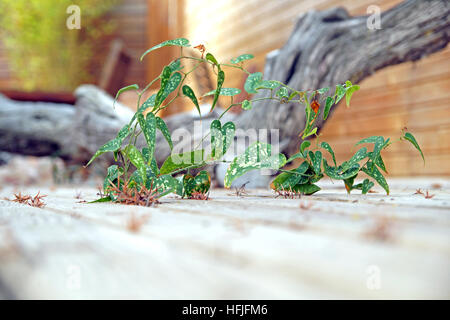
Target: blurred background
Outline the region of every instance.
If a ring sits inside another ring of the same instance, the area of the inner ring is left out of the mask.
[[[271,51],[282,47],[288,38],[298,15],[309,10],[322,10],[338,6],[344,6],[351,15],[365,15],[369,5],[377,5],[384,11],[398,4],[400,0],[363,0],[359,1],[341,0],[224,0],[218,1],[192,0],[0,0],[0,93],[14,100],[59,102],[73,104],[75,100],[73,92],[81,83],[93,83],[113,95],[122,86],[136,83],[143,87],[160,73],[162,66],[171,61],[177,48],[164,48],[149,55],[141,63],[138,58],[148,48],[168,39],[187,37],[193,45],[202,44],[223,62],[244,53],[252,53],[256,57],[246,65],[249,71],[264,71],[265,56]],[[414,133],[423,149],[427,162],[425,166],[417,152],[407,144],[394,144],[384,155],[391,176],[450,175],[450,147],[448,141],[450,130],[450,114],[448,105],[450,101],[450,47],[414,63],[406,63],[383,69],[361,83],[361,89],[353,96],[351,109],[339,107],[325,126],[322,137],[332,145],[339,161],[351,157],[355,141],[367,136],[378,135],[397,137],[405,126]],[[76,3],[81,9],[81,29],[71,30],[64,26],[69,15],[65,8]],[[231,69],[224,87],[243,87],[245,76]],[[192,85],[203,90],[214,87],[210,76],[206,71],[194,79]],[[135,93],[124,93],[119,100],[131,108],[135,109],[136,97]],[[180,101],[166,116],[193,108],[188,102]],[[13,176],[11,169],[3,169],[3,174]]]

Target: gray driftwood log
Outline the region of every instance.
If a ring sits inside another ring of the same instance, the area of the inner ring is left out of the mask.
[[[324,11],[310,11],[300,15],[293,32],[284,47],[269,54],[265,66],[265,78],[283,81],[293,88],[306,89],[332,87],[349,79],[355,84],[384,67],[410,61],[416,61],[447,46],[450,35],[450,3],[446,0],[408,0],[381,14],[381,29],[372,30],[367,27],[367,16],[351,17],[344,8],[336,8]],[[131,113],[119,103],[113,110],[111,97],[92,86],[82,86],[76,90],[77,101],[75,108],[68,105],[54,105],[46,103],[18,103],[0,96],[0,151],[40,156],[57,155],[68,161],[83,163],[88,160],[97,148],[113,137],[119,128],[131,117]],[[292,104],[280,104],[266,100],[255,103],[253,109],[242,113],[234,118],[237,128],[279,129],[280,151],[290,154],[294,152],[300,142],[297,136],[304,123],[304,109]],[[174,115],[166,119],[169,129],[183,128],[192,131],[194,121],[199,119],[191,113]],[[171,153],[163,138],[158,136],[156,158],[160,162]],[[216,117],[220,110],[203,118],[203,126],[208,128],[210,119]],[[263,97],[265,93],[259,93],[256,97]],[[319,129],[324,124],[319,121]]]

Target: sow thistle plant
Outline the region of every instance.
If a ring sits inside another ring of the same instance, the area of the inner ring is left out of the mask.
[[[244,110],[251,109],[254,102],[269,99],[284,103],[297,103],[305,108],[305,121],[304,128],[300,135],[302,140],[313,136],[318,138],[316,122],[321,113],[324,120],[328,117],[331,107],[345,97],[347,107],[354,92],[360,88],[348,81],[343,84],[338,84],[333,95],[327,95],[329,88],[323,88],[315,90],[297,90],[279,81],[263,79],[263,74],[259,72],[251,73],[244,68],[244,62],[255,57],[250,54],[243,54],[227,63],[221,63],[209,52],[205,54],[204,46],[194,47],[202,53],[201,58],[183,54],[183,48],[191,46],[185,37],[173,40],[168,40],[149,49],[141,56],[141,60],[152,51],[167,46],[180,46],[180,55],[163,68],[162,73],[141,90],[137,84],[124,87],[117,92],[114,103],[122,92],[133,90],[138,93],[137,110],[130,122],[120,129],[116,137],[99,148],[87,165],[106,152],[112,152],[117,163],[109,167],[103,184],[104,196],[96,201],[112,201],[122,203],[148,205],[158,202],[159,198],[172,192],[186,198],[209,199],[205,195],[209,192],[211,181],[209,172],[202,170],[195,177],[189,173],[190,169],[203,167],[222,160],[234,140],[236,127],[233,122],[222,123],[221,119],[232,107],[240,105]],[[362,147],[349,160],[337,165],[334,152],[328,142],[316,142],[316,146],[310,150],[311,142],[306,140],[301,145],[298,152],[288,159],[281,153],[272,153],[270,144],[258,142],[251,145],[231,162],[225,176],[224,186],[229,188],[234,180],[252,170],[263,169],[271,169],[280,172],[271,183],[270,187],[276,191],[287,191],[297,194],[309,195],[321,190],[315,183],[326,175],[335,180],[343,180],[347,192],[357,189],[366,194],[377,182],[389,195],[389,187],[383,175],[386,169],[381,152],[393,142],[380,136],[373,136],[359,141],[356,145],[368,144],[373,146],[370,151],[367,147]],[[217,79],[216,90],[205,93],[200,97],[212,96],[211,112],[216,106],[220,95],[231,97],[230,105],[210,124],[210,132],[203,137],[202,141],[210,136],[211,151],[202,148],[179,154],[172,153],[159,168],[154,156],[155,152],[156,130],[160,131],[172,150],[173,142],[167,125],[157,113],[167,108],[178,98],[184,96],[190,99],[201,116],[198,94],[190,86],[185,84],[186,80],[202,63],[211,67]],[[237,68],[248,75],[244,88],[247,93],[254,94],[261,90],[268,90],[268,96],[234,103],[232,98],[242,92],[238,88],[224,88],[225,74],[224,68]],[[400,140],[409,141],[420,153],[424,161],[424,156],[413,134],[404,131]],[[160,86],[158,91],[141,104],[141,97],[154,84],[159,81]],[[296,159],[303,160],[299,166],[293,169],[282,169]],[[137,146],[137,139],[142,133],[147,145],[139,150]],[[356,178],[362,170],[368,177],[362,183],[354,184]],[[323,156],[322,151],[329,153],[333,162],[329,164]],[[188,71],[185,62],[191,60],[193,66]],[[184,172],[183,177],[174,177]]]

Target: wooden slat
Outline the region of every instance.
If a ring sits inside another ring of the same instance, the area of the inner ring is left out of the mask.
[[[341,184],[321,183],[323,191],[307,198],[291,200],[275,199],[270,191],[249,189],[249,195],[239,198],[225,190],[213,189],[210,201],[180,200],[168,195],[157,208],[101,204],[83,204],[74,198],[75,188],[39,189],[47,195],[45,207],[41,210],[2,199],[13,195],[12,187],[0,190],[0,276],[3,298],[36,299],[100,298],[195,299],[382,298],[387,299],[429,298],[448,299],[448,265],[450,261],[449,232],[449,181],[441,178],[391,180],[391,195],[386,197],[377,186],[378,193],[362,196],[358,194],[347,195]],[[131,216],[147,218],[138,232],[130,232],[126,226]],[[413,194],[417,188],[430,189],[435,196],[431,199]],[[368,286],[373,266],[378,272],[379,287]],[[83,188],[82,197],[86,200],[95,199],[96,189]],[[20,191],[34,194],[39,188],[30,187]],[[432,189],[432,182],[441,184],[437,189]]]

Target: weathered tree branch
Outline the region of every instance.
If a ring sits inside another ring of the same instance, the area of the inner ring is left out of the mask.
[[[293,32],[284,47],[268,55],[264,75],[266,79],[278,80],[286,83],[291,87],[300,89],[315,89],[334,86],[347,80],[357,83],[382,68],[409,61],[415,61],[444,48],[449,41],[450,27],[450,3],[445,0],[422,1],[418,0],[408,0],[381,14],[381,30],[370,30],[367,26],[367,16],[350,17],[345,9],[337,8],[321,12],[311,11],[299,17]],[[279,104],[268,100],[255,103],[253,110],[244,113],[235,121],[238,128],[274,128],[280,130],[280,139],[289,143],[285,151],[289,153],[295,152],[299,143],[298,134],[303,129],[305,116],[304,109],[294,104]],[[319,130],[323,125],[323,121],[318,121]],[[265,93],[261,92],[256,97],[264,97]]]

